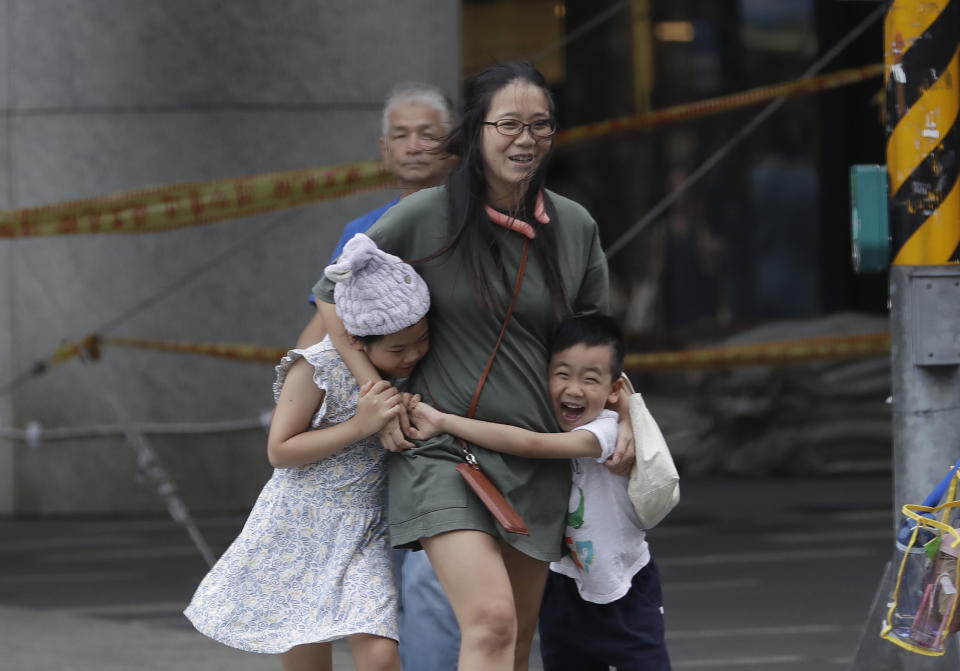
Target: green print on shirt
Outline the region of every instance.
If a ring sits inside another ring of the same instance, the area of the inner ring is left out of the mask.
[[[580,497],[580,501],[575,511],[568,512],[567,525],[574,529],[578,529],[583,525],[584,519],[584,497],[582,489],[578,487],[578,492]]]

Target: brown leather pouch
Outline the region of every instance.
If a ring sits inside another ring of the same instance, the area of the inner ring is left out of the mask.
[[[506,531],[517,534],[530,535],[530,531],[521,517],[478,466],[472,466],[467,463],[457,464],[456,469],[485,506]]]

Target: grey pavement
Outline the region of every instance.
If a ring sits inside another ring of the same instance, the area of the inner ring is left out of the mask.
[[[849,669],[861,639],[874,641],[875,627],[865,631],[865,622],[892,547],[891,479],[887,475],[796,480],[683,480],[681,504],[649,537],[664,583],[668,643],[675,669],[802,671]],[[168,519],[0,519],[0,671],[226,670],[280,669],[276,658],[231,650],[196,633],[180,613],[207,568],[183,528]],[[242,525],[243,516],[199,520],[203,535],[218,554],[224,550]],[[335,646],[335,669],[353,669],[346,645]],[[540,669],[539,660],[533,659],[531,669]]]

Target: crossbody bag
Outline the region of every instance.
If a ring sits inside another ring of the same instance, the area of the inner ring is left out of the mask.
[[[508,532],[523,535],[530,535],[530,531],[522,518],[482,470],[476,458],[465,440],[457,438],[463,452],[465,463],[457,464],[456,469],[467,484],[501,526]],[[530,247],[529,237],[523,245],[520,263],[511,301],[508,307],[499,335],[492,352],[479,380],[466,416],[470,419],[474,416],[484,384],[490,371],[512,315],[521,286]]]

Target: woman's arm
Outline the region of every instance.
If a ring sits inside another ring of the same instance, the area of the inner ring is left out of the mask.
[[[323,340],[326,335],[326,329],[319,311],[315,310],[311,319],[302,331],[296,342],[296,349],[305,349],[310,346]]]
[[[613,456],[603,464],[617,475],[628,475],[635,460],[635,446],[633,436],[633,430],[629,410],[628,396],[633,392],[632,384],[626,374],[621,374],[622,381],[616,402],[606,404],[606,409],[617,412],[619,416],[616,448]]]
[[[273,467],[288,468],[306,465],[323,459],[362,439],[374,434],[390,419],[394,418],[400,410],[400,395],[387,381],[368,382],[361,388],[356,415],[343,422],[323,429],[306,430],[324,398],[324,391],[318,388],[313,379],[314,369],[305,359],[298,359],[290,369],[280,393],[268,436],[268,459]]]
[[[330,340],[358,383],[363,384],[369,381],[381,381],[380,374],[363,351],[351,346],[351,338],[336,312],[335,305],[324,301],[318,296],[317,307],[323,323],[327,328]],[[407,424],[406,414],[401,407],[396,416],[384,425],[378,434],[384,448],[390,451],[401,451],[415,446],[404,438],[404,430]]]
[[[359,384],[363,384],[371,380],[377,381],[382,378],[365,353],[351,346],[351,337],[346,331],[342,322],[336,312],[335,305],[318,299],[317,304],[317,309],[323,324],[327,327],[327,332],[333,345]]]
[[[410,414],[412,425],[406,433],[413,439],[426,439],[441,433],[448,433],[490,450],[528,458],[558,458],[599,457],[602,452],[600,444],[595,435],[589,431],[575,431],[560,433],[540,433],[513,426],[477,420],[441,412],[422,402],[414,406]]]

